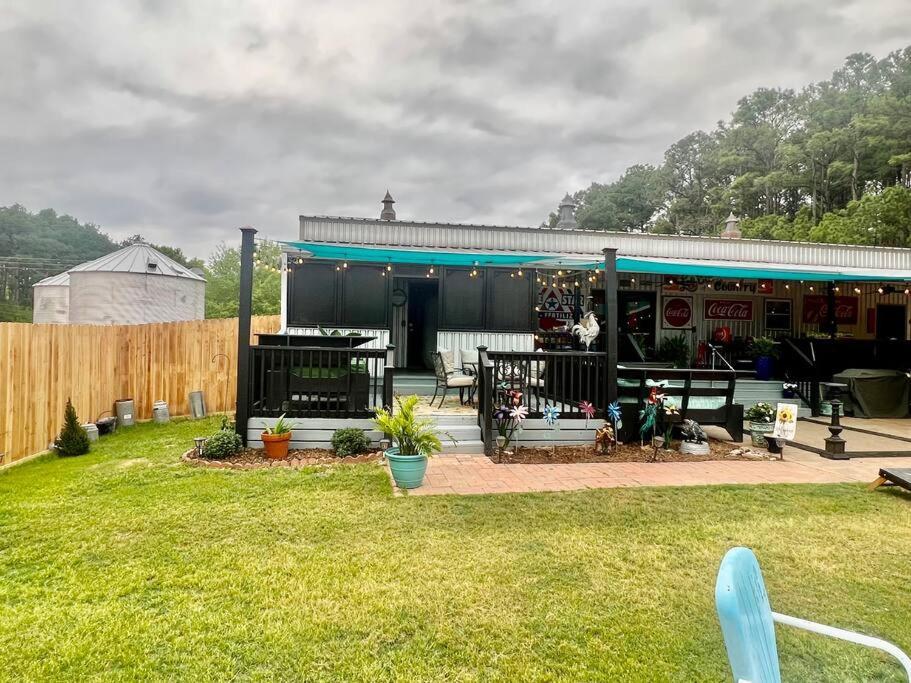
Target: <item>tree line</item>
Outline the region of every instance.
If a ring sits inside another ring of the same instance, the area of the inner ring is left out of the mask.
[[[791,89],[760,88],[740,100],[730,118],[711,131],[694,131],[667,148],[661,165],[638,164],[630,167],[613,183],[596,183],[575,193],[577,223],[581,228],[614,231],[644,231],[669,234],[708,235],[717,233],[730,210],[742,218],[744,237],[911,247],[911,50],[910,46],[878,60],[866,53],[851,54],[830,79],[809,85],[798,92]],[[544,224],[556,225],[556,212]]]
[[[20,205],[0,207],[0,321],[30,322],[32,318],[32,286],[44,278],[64,272],[76,265],[90,261],[134,243],[144,242],[188,268],[199,268],[207,279],[206,317],[229,317],[237,315],[239,291],[239,251],[219,244],[207,262],[200,259],[187,257],[179,247],[148,242],[139,233],[117,243],[94,223],[82,223],[69,215],[61,215],[51,209],[32,212]],[[254,314],[278,314],[280,305],[279,247],[262,243],[257,250],[257,266],[254,277]]]

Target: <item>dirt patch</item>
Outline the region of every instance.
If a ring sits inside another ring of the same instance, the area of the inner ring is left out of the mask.
[[[775,459],[767,453],[745,449],[735,444],[709,439],[710,452],[706,455],[692,455],[680,453],[676,448],[680,443],[674,442],[674,449],[658,449],[657,456],[651,446],[642,446],[638,443],[617,445],[608,455],[596,452],[593,445],[558,445],[554,447],[526,447],[519,445],[518,449],[504,452],[501,460],[496,453],[492,457],[494,462],[521,464],[579,463],[608,462],[694,462],[718,460],[760,460]]]
[[[273,467],[299,468],[320,465],[365,463],[381,461],[383,455],[381,451],[370,452],[353,456],[342,457],[327,449],[310,449],[290,450],[286,458],[274,460],[267,457],[263,449],[251,449],[247,448],[233,457],[218,460],[201,458],[196,455],[195,449],[188,450],[182,457],[183,461],[194,465],[213,468],[230,469],[259,469]]]

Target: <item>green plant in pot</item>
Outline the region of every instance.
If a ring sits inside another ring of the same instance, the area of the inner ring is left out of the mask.
[[[661,341],[657,355],[659,361],[672,363],[675,368],[686,368],[690,367],[691,363],[690,347],[686,336],[682,333],[676,336],[666,337]]]
[[[751,442],[754,447],[763,448],[767,447],[766,435],[773,432],[776,410],[771,404],[763,402],[758,402],[749,408],[744,415],[749,422],[750,426]]]
[[[415,407],[419,400],[417,396],[413,395],[404,398],[396,397],[397,410],[393,411],[385,408],[376,408],[374,422],[377,430],[385,434],[395,445],[384,452],[397,487],[404,489],[416,488],[421,485],[426,471],[428,457],[442,450],[442,444],[434,422],[426,418],[420,418],[415,415]]]
[[[766,381],[772,378],[774,363],[774,359],[778,353],[777,346],[774,340],[768,337],[758,337],[754,339],[750,348],[751,354],[755,357],[756,379]]]
[[[285,420],[285,414],[282,414],[271,428],[268,424],[264,424],[264,430],[261,435],[265,451],[267,456],[272,459],[281,459],[287,457],[292,430],[295,426],[290,422]]]

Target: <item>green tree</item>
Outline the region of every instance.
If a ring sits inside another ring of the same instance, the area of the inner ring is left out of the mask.
[[[210,259],[206,272],[207,283],[206,300],[206,318],[234,317],[238,315],[240,283],[240,251],[220,243]],[[271,243],[258,243],[254,258],[253,296],[252,309],[254,315],[274,315],[280,313],[281,266],[280,261],[281,250],[279,246]]]

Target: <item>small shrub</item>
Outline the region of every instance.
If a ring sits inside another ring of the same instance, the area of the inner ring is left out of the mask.
[[[367,451],[370,447],[370,441],[363,429],[351,427],[339,429],[335,431],[331,439],[332,446],[337,456],[347,456],[356,455]]]
[[[224,430],[220,430],[206,440],[203,452],[203,457],[211,459],[222,459],[230,457],[241,451],[242,446],[241,436],[234,432]]]
[[[64,425],[59,435],[55,441],[55,449],[61,456],[75,456],[88,453],[90,449],[90,442],[87,432],[80,424],[75,410],[69,398],[66,403]]]

